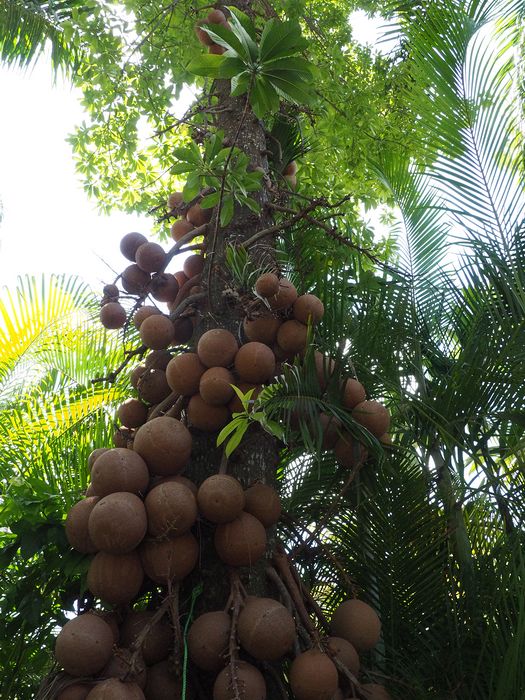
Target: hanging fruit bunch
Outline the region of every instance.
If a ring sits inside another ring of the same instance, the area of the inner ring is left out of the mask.
[[[45,683],[39,697],[73,700],[167,699],[260,700],[285,697],[300,700],[388,700],[388,691],[361,675],[362,662],[381,639],[381,622],[375,610],[351,591],[328,619],[304,583],[283,542],[275,536],[283,515],[276,479],[280,446],[275,434],[250,421],[250,415],[264,414],[264,403],[256,403],[267,387],[278,385],[287,367],[301,367],[313,362],[320,396],[336,381],[344,423],[358,428],[350,431],[339,418],[318,411],[323,450],[332,450],[341,468],[354,475],[368,459],[368,450],[356,435],[365,435],[369,443],[388,442],[390,415],[381,403],[369,399],[357,377],[340,377],[333,360],[316,349],[316,330],[324,315],[323,301],[306,289],[301,295],[276,262],[274,240],[282,229],[275,224],[271,201],[281,201],[297,183],[297,161],[274,162],[272,178],[281,177],[284,186],[276,188],[269,176],[264,118],[288,97],[281,80],[295,79],[294,101],[304,92],[309,74],[307,62],[299,56],[304,47],[297,24],[270,21],[261,34],[246,15],[231,7],[229,16],[214,8],[196,28],[197,37],[214,58],[194,64],[194,73],[212,72],[217,84],[218,105],[212,113],[216,131],[207,143],[176,150],[181,172],[190,173],[182,191],[169,194],[166,215],[174,243],[168,250],[135,231],[124,236],[119,247],[129,264],[103,292],[100,320],[107,329],[120,329],[131,348],[121,369],[139,358],[129,375],[134,394],[117,408],[114,445],[95,449],[87,462],[91,477],[87,493],[68,513],[64,529],[71,547],[91,558],[78,616],[66,623],[56,638],[55,657],[61,671]],[[229,244],[249,251],[250,264],[260,271],[250,289],[239,288],[225,261]],[[234,448],[224,451],[219,445],[235,432],[240,416],[246,421]],[[284,55],[271,54],[286,35]],[[175,262],[186,253],[181,270]]]

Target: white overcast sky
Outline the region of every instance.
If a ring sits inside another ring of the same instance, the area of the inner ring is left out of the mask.
[[[77,274],[97,289],[104,282],[112,282],[113,274],[107,265],[120,271],[124,263],[118,247],[121,235],[134,229],[148,235],[152,228],[147,217],[128,216],[117,212],[107,217],[97,213],[95,203],[84,193],[75,170],[70,146],[64,139],[83,118],[77,94],[60,77],[54,84],[50,66],[44,58],[31,69],[23,71],[15,68],[0,67],[0,94],[3,98],[0,113],[0,200],[3,205],[3,219],[0,225],[0,286],[14,284],[18,274],[62,273]],[[363,12],[353,14],[354,36],[363,43],[375,44],[378,36],[378,22],[367,19]]]

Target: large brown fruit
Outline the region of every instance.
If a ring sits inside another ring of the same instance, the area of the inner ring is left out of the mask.
[[[314,648],[299,654],[294,660],[290,668],[289,679],[293,694],[296,700],[331,700],[338,687],[338,675],[336,667],[327,654],[323,653],[319,650]]]
[[[142,376],[146,371],[145,365],[139,365],[134,367],[130,374],[130,382],[133,388],[136,389],[138,388],[138,384]]]
[[[124,289],[130,294],[139,295],[143,295],[147,293],[151,277],[150,274],[141,269],[137,264],[132,264],[124,269],[121,275],[121,282]]]
[[[184,236],[195,228],[190,222],[185,219],[180,219],[175,221],[171,227],[170,232],[173,239],[178,242]]]
[[[201,362],[207,367],[217,367],[215,366],[227,367],[232,364],[238,349],[238,344],[233,334],[224,329],[211,329],[203,334],[200,339],[197,346],[197,353]]]
[[[121,424],[129,428],[136,428],[146,422],[147,416],[147,407],[139,400],[131,397],[118,407],[117,412],[117,416]]]
[[[357,442],[350,433],[343,431],[336,443],[334,449],[335,456],[338,463],[347,468],[352,469],[364,463],[368,457],[368,452],[362,443]]]
[[[303,353],[306,348],[308,333],[308,329],[306,325],[296,320],[291,320],[283,323],[280,327],[277,336],[277,342],[280,348],[287,354],[292,355]]]
[[[166,476],[178,473],[184,469],[190,457],[192,446],[192,440],[190,432],[179,420],[166,416],[160,416],[149,421],[138,429],[134,442],[134,449],[146,462],[151,473]]]
[[[272,350],[266,344],[255,342],[249,342],[241,347],[238,351],[235,357],[235,368],[241,380],[246,382],[255,383],[262,383],[268,381],[274,376],[275,370],[275,356]]]
[[[224,367],[212,367],[204,372],[199,383],[199,392],[202,398],[207,404],[214,405],[223,405],[228,403],[234,397],[234,391],[231,385],[235,383],[235,379],[232,373]]]
[[[124,448],[112,448],[98,457],[93,466],[91,477],[93,486],[96,494],[102,497],[114,492],[127,491],[137,494],[146,492],[149,481],[149,475],[146,463],[135,451]]]
[[[197,203],[190,207],[187,212],[186,217],[188,221],[196,227],[198,227],[210,221],[212,214],[212,208],[204,209]]]
[[[136,683],[126,683],[114,678],[99,682],[87,696],[87,700],[145,700],[144,694],[140,688]]]
[[[205,613],[196,619],[191,626],[187,637],[189,655],[194,664],[199,668],[206,671],[217,672],[226,664],[228,650],[231,621],[230,617],[224,610]]]
[[[184,533],[190,529],[197,517],[197,506],[195,497],[188,487],[180,483],[167,481],[152,488],[146,497],[144,504],[146,509],[148,522],[148,531],[153,537],[164,536],[176,536]]]
[[[118,555],[101,552],[95,555],[90,565],[87,576],[87,582],[89,590],[104,601],[114,605],[127,604],[137,595],[142,585],[144,574],[139,555],[135,551],[127,554]]]
[[[364,387],[360,382],[350,377],[346,382],[344,386],[342,402],[344,407],[351,410],[360,403],[364,402],[366,398],[366,392]]]
[[[89,534],[88,525],[88,521],[92,511],[99,500],[98,496],[92,496],[83,499],[74,505],[69,511],[66,518],[65,527],[65,534],[70,545],[76,550],[84,554],[95,553],[98,549]]]
[[[102,448],[97,448],[92,451],[88,457],[87,464],[89,472],[91,473],[94,463],[99,456],[108,451],[109,448],[104,447]]]
[[[359,656],[354,646],[348,641],[340,637],[331,636],[327,640],[327,645],[337,658],[356,676],[358,675],[360,667],[360,661]]]
[[[132,651],[126,648],[114,648],[112,656],[100,674],[104,678],[116,678],[124,682],[136,683],[143,690],[146,683],[146,668],[144,660],[141,654],[133,655]]]
[[[145,305],[138,308],[138,309],[133,316],[133,323],[136,328],[139,329],[143,321],[147,318],[152,315],[160,315],[161,311],[155,307],[150,305]]]
[[[265,484],[259,482],[246,489],[245,494],[245,505],[244,510],[257,518],[262,523],[265,528],[269,528],[278,522],[281,514],[281,503],[278,493],[271,487]]]
[[[268,298],[269,305],[274,310],[281,310],[286,309],[292,306],[297,298],[298,295],[295,287],[287,278],[282,278],[279,283],[279,291],[275,295]]]
[[[124,235],[120,242],[120,250],[123,256],[134,263],[135,260],[135,255],[139,246],[147,242],[147,239],[144,235],[137,232],[132,232]]]
[[[177,280],[173,274],[164,272],[160,272],[152,276],[150,287],[150,293],[156,300],[167,303],[172,302],[175,300],[179,291],[179,285]]]
[[[101,324],[108,329],[116,329],[121,328],[125,325],[127,316],[125,309],[117,302],[109,302],[101,308],[99,316]]]
[[[196,254],[187,257],[183,264],[183,272],[189,279],[201,273],[204,267],[204,256]]]
[[[156,404],[167,398],[171,391],[166,379],[166,373],[160,369],[148,369],[143,373],[138,382],[137,389],[140,399],[149,404]]]
[[[324,312],[324,306],[320,299],[316,296],[311,294],[305,294],[297,298],[293,305],[293,315],[296,320],[304,324],[312,323],[314,325],[318,323],[323,318]]]
[[[216,551],[220,559],[225,563],[231,566],[251,566],[263,556],[266,550],[267,541],[265,528],[256,517],[243,511],[240,516],[231,522],[218,525],[216,529],[214,541]]]
[[[162,483],[175,482],[184,485],[191,491],[196,499],[198,489],[197,485],[188,478],[183,476],[168,476],[166,477],[154,477],[155,481],[151,486],[153,489],[153,487]]]
[[[187,407],[187,415],[189,423],[193,428],[207,432],[216,432],[222,429],[228,422],[230,418],[230,412],[226,405],[211,405],[206,403],[202,398],[200,394],[196,394],[191,397]]]
[[[76,683],[68,686],[57,695],[56,700],[85,700],[92,688],[92,685],[87,685]]]
[[[274,296],[279,293],[279,278],[273,273],[265,273],[256,280],[255,287],[256,292],[260,297],[269,298]]]
[[[256,659],[264,661],[275,661],[289,652],[292,648],[296,635],[295,621],[284,605],[270,598],[249,597],[246,602],[239,616],[238,623],[238,635],[240,643],[247,652]]]
[[[390,416],[389,412],[381,403],[370,400],[365,400],[355,406],[352,412],[352,418],[370,431],[374,436],[379,437],[388,432],[390,425]]]
[[[228,23],[225,14],[221,10],[215,9],[208,13],[206,20],[207,23],[212,24],[220,24],[224,25]]]
[[[216,523],[223,523],[230,522],[239,516],[244,508],[245,500],[245,495],[242,487],[239,481],[233,477],[225,474],[216,474],[207,478],[201,485],[198,491],[197,498],[198,505],[201,512],[209,521]]]
[[[172,358],[172,355],[169,350],[163,349],[159,350],[155,350],[151,352],[146,356],[145,361],[145,365],[147,369],[160,369],[164,371],[166,370],[167,366]]]
[[[377,684],[371,683],[367,683],[362,685],[360,689],[363,696],[368,700],[392,700],[391,696],[388,692],[384,686]]]
[[[266,700],[266,685],[263,676],[258,669],[244,661],[237,661],[235,664],[235,677],[237,682],[238,696],[240,700]],[[231,672],[230,664],[219,673],[216,679],[213,690],[213,700],[232,700],[237,696],[233,694]]]
[[[141,269],[148,273],[159,272],[164,267],[166,260],[166,255],[162,246],[154,242],[146,242],[139,246],[135,255],[135,261]]]
[[[190,396],[197,393],[199,389],[200,380],[207,368],[201,362],[197,354],[193,353],[183,353],[172,358],[166,370],[166,378],[171,389],[178,394],[186,396]]]
[[[69,674],[76,677],[89,676],[97,673],[104,667],[111,657],[113,644],[113,634],[108,624],[99,617],[94,615],[84,614],[67,622],[58,635],[55,644],[55,656],[59,665]]]
[[[141,499],[133,493],[125,492],[117,492],[108,495],[98,501],[89,517],[88,528],[92,540],[99,550],[115,554],[125,554],[130,552],[138,546],[146,534],[147,526],[146,510]]]
[[[152,619],[155,614],[153,610],[136,611],[132,609],[127,615],[121,627],[121,645],[134,649],[136,641],[140,635],[142,639],[141,652],[147,665],[155,664],[167,658],[173,645],[173,630],[167,618],[163,617],[152,625]],[[147,626],[148,630],[143,638],[142,634]]]
[[[152,540],[145,540],[140,547],[140,557],[147,576],[156,583],[165,585],[170,581],[181,581],[192,571],[198,561],[199,547],[197,540],[191,533],[186,533],[180,536],[170,539],[160,541]]]
[[[173,324],[169,317],[162,315],[152,315],[142,321],[139,331],[142,342],[149,348],[155,350],[161,350],[167,348],[172,342],[174,338],[174,329]]]
[[[184,202],[183,192],[173,192],[168,195],[167,200],[167,207],[169,211],[171,211],[181,206]]]
[[[331,623],[331,630],[334,635],[347,640],[359,651],[367,651],[373,648],[379,641],[381,629],[381,624],[379,618],[374,610],[367,604],[357,599],[350,599],[340,604],[334,613]]]
[[[147,683],[144,691],[146,700],[180,700],[182,697],[182,678],[176,676],[170,665],[169,661],[161,661],[161,662],[149,667],[147,677]],[[187,686],[185,700],[191,700],[193,695]]]
[[[253,319],[245,318],[243,325],[244,332],[248,341],[253,341],[260,342],[272,347],[276,341],[277,337],[277,333],[281,325],[281,320],[271,315],[264,315]]]

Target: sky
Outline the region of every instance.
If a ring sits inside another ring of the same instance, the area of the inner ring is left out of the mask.
[[[115,212],[108,216],[98,213],[95,201],[88,198],[76,173],[70,145],[64,140],[82,119],[83,112],[79,102],[79,93],[58,77],[55,84],[48,62],[43,58],[32,69],[24,70],[0,66],[0,92],[3,106],[0,112],[0,199],[3,209],[3,218],[0,224],[0,285],[14,286],[18,274],[64,273],[78,275],[96,290],[105,283],[114,281],[115,273],[123,269],[125,262],[119,251],[119,240],[125,233],[134,230],[150,236],[152,219]],[[375,44],[380,33],[380,22],[368,19],[364,12],[355,12],[351,18],[355,38],[363,44]]]

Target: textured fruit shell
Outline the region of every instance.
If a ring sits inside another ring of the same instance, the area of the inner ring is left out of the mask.
[[[230,523],[218,525],[216,529],[214,542],[216,551],[223,562],[231,566],[250,566],[257,562],[265,553],[267,543],[266,532],[263,525],[253,516],[244,511],[240,516]]]
[[[77,677],[93,675],[99,672],[107,663],[111,657],[113,645],[113,634],[108,624],[99,617],[94,615],[84,614],[67,622],[57,636],[55,644],[55,656],[58,662],[68,674]]]

